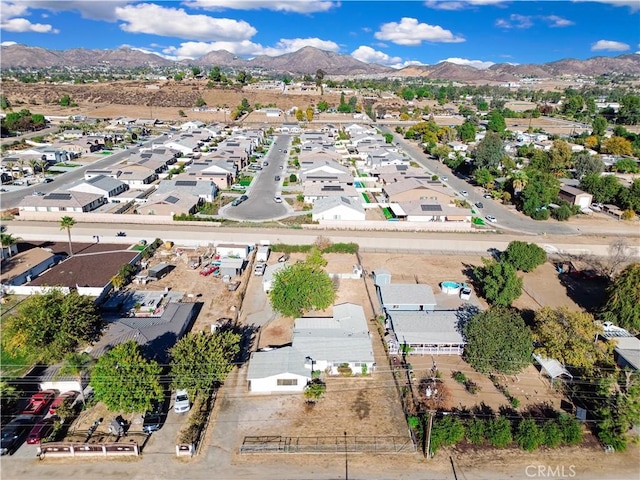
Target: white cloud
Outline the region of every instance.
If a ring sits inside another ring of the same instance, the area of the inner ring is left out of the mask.
[[[584,2],[603,3],[618,7],[629,7],[632,13],[640,10],[640,2],[637,0],[572,0],[577,3],[580,2]]]
[[[0,43],[0,46],[10,46],[15,45],[18,43],[14,41],[5,41]]]
[[[416,18],[403,17],[400,22],[391,22],[383,24],[378,32],[374,34],[375,38],[391,42],[399,45],[412,46],[419,46],[423,41],[432,42],[452,43],[465,42],[464,38],[453,34],[452,32],[441,27],[418,22]]]
[[[438,63],[443,62],[447,62],[459,65],[463,65],[473,67],[477,69],[486,69],[490,67],[495,64],[494,62],[477,60],[473,60],[455,57],[451,57],[439,61]]]
[[[130,33],[142,33],[205,41],[209,40],[220,41],[241,41],[250,38],[257,33],[256,29],[247,22],[230,19],[212,17],[205,15],[191,15],[185,12],[184,9],[168,8],[153,4],[140,4],[116,8],[117,18],[125,23],[120,24],[121,29]]]
[[[230,9],[245,10],[251,10],[266,9],[275,11],[299,13],[306,14],[318,12],[326,12],[339,4],[337,2],[322,0],[287,0],[283,1],[257,0],[191,0],[186,2],[186,5],[192,8],[198,8],[214,10]]]
[[[496,20],[495,25],[500,28],[510,29],[511,28],[519,28],[523,29],[530,28],[533,24],[533,20],[531,16],[528,16],[516,14],[511,14],[508,19],[500,19]]]
[[[59,30],[55,29],[50,24],[31,23],[28,19],[22,18],[13,18],[1,23],[0,24],[0,29],[10,32],[19,33],[29,32],[40,33],[59,33]]]
[[[401,57],[393,57],[383,52],[378,51],[368,46],[360,46],[350,54],[351,56],[360,61],[367,63],[372,63],[391,66],[392,65],[397,64],[402,61]]]
[[[576,23],[572,21],[555,15],[551,15],[547,16],[541,17],[548,22],[550,27],[563,27],[570,26],[575,24]]]
[[[20,16],[27,14],[29,6],[24,3],[18,3],[0,2],[0,8],[2,12],[2,16],[6,18],[12,18]]]
[[[63,1],[55,0],[30,0],[29,5],[33,8],[39,8],[57,12],[62,11],[76,11],[80,13],[83,18],[87,19],[107,21],[112,22],[117,20],[116,8],[121,7],[133,2],[135,0],[96,0],[92,1],[88,0],[67,0]]]
[[[498,5],[504,2],[506,0],[463,0],[459,1],[439,0],[428,0],[425,2],[425,6],[435,9],[444,10],[459,10],[473,7],[477,6],[494,5]]]
[[[626,43],[608,40],[601,40],[591,45],[591,51],[625,51],[631,49],[630,45],[626,44]]]
[[[335,42],[314,38],[307,38],[305,39],[298,38],[294,39],[281,39],[272,47],[265,47],[260,44],[245,40],[237,42],[229,42],[225,41],[213,42],[182,42],[179,47],[168,47],[163,49],[162,52],[165,56],[171,56],[180,59],[191,59],[200,57],[212,51],[219,50],[225,50],[240,56],[256,56],[261,55],[276,56],[294,52],[306,46],[310,46],[328,51],[339,51],[339,46]]]

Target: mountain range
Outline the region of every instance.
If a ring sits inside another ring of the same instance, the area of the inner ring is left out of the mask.
[[[210,67],[215,66],[283,74],[314,74],[321,68],[327,75],[340,76],[382,77],[386,76],[403,77],[417,76],[434,79],[461,81],[514,81],[524,77],[550,78],[565,75],[595,76],[609,73],[640,75],[640,54],[627,54],[614,57],[595,57],[585,60],[565,59],[543,64],[495,64],[486,70],[448,62],[442,62],[435,65],[414,65],[399,69],[361,62],[349,55],[343,55],[310,47],[305,47],[295,52],[272,57],[263,55],[250,59],[244,59],[224,50],[214,51],[194,60],[173,61],[154,54],[128,48],[120,48],[112,50],[92,50],[86,49],[52,50],[15,44],[0,47],[1,68],[33,68],[70,67],[78,68],[97,67],[116,67],[120,68],[190,66]]]

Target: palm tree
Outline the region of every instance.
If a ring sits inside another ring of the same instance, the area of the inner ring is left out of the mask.
[[[66,229],[67,231],[69,244],[70,256],[73,256],[73,252],[71,238],[71,229],[76,223],[75,219],[69,216],[63,216],[60,223],[60,228],[61,230]]]
[[[38,160],[34,159],[30,159],[28,163],[32,171],[33,176],[36,177],[36,172],[38,165]]]
[[[522,171],[516,171],[512,173],[512,184],[515,196],[519,195],[528,183],[528,177],[526,173]]]
[[[65,357],[64,362],[58,373],[59,376],[68,375],[74,376],[78,380],[80,387],[80,397],[83,404],[85,403],[83,383],[84,376],[88,373],[95,362],[95,359],[85,352],[81,353],[72,352]]]
[[[38,162],[38,165],[42,172],[43,179],[44,179],[46,172],[48,164],[48,162],[45,157]]]
[[[7,161],[9,162],[6,162],[7,168],[11,177],[13,181],[15,178],[13,170],[15,165],[15,162],[11,161]]]
[[[4,233],[0,235],[0,242],[2,249],[7,248],[8,248],[8,256],[11,257],[12,251],[11,247],[19,242],[19,238],[12,235],[10,234]]]

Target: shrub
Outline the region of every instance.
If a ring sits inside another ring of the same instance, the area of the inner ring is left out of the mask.
[[[578,444],[582,442],[583,431],[582,426],[575,418],[566,414],[562,414],[558,420],[558,425],[560,429],[562,437],[562,441],[567,444],[572,445]]]
[[[536,450],[541,443],[543,443],[543,434],[538,427],[534,419],[524,419],[519,424],[516,433],[515,439],[520,448],[529,451]]]
[[[435,454],[440,446],[453,445],[463,439],[465,435],[465,431],[463,423],[458,418],[450,416],[434,420],[431,433],[430,455]]]
[[[310,401],[316,401],[320,399],[326,392],[326,384],[318,379],[315,379],[305,387],[303,394],[306,399]]]
[[[359,249],[359,245],[356,243],[336,243],[328,246],[322,249],[322,253],[331,253],[352,254],[356,254]]]
[[[353,372],[348,363],[344,363],[340,365],[339,365],[337,369],[338,373],[342,376],[352,376]]]
[[[552,215],[556,220],[561,221],[566,221],[572,216],[573,212],[571,208],[567,205],[562,205],[558,208],[552,211]]]
[[[486,429],[486,435],[487,439],[492,446],[501,448],[509,445],[512,441],[511,425],[509,420],[504,417],[500,417],[490,420]]]
[[[547,421],[544,425],[542,429],[543,441],[544,445],[553,448],[557,447],[562,441],[562,433],[559,426],[557,421],[553,420],[554,421]]]
[[[466,436],[469,441],[475,444],[481,444],[484,442],[486,430],[486,422],[480,419],[473,418],[467,425],[466,432]]]
[[[294,183],[297,181],[297,176],[295,174],[291,174],[289,177],[289,182]]]
[[[465,374],[464,373],[459,371],[454,371],[456,372],[452,372],[452,377],[455,381],[459,383],[464,384],[467,382],[467,378]]]
[[[550,213],[548,209],[543,209],[545,210],[538,210],[534,211],[531,215],[531,218],[535,220],[546,220],[550,217]]]

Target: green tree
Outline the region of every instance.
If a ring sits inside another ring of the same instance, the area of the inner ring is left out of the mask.
[[[498,417],[490,420],[488,423],[486,430],[487,439],[490,444],[495,447],[502,448],[508,446],[512,441],[511,423],[506,417]]]
[[[592,135],[599,136],[599,137],[603,136],[606,131],[608,124],[607,119],[602,116],[596,116],[592,122]]]
[[[632,158],[623,158],[618,160],[614,166],[613,170],[617,172],[624,173],[636,173],[640,172],[640,168],[636,160]]]
[[[220,82],[221,80],[221,74],[220,67],[218,66],[214,66],[211,71],[209,75],[209,79],[215,82]]]
[[[198,77],[196,76],[200,75],[201,71],[200,67],[194,66],[190,68],[192,69],[191,70],[193,77]]]
[[[620,108],[618,116],[617,123],[625,125],[636,125],[640,123],[640,96],[636,95],[627,95],[620,99]]]
[[[59,371],[59,376],[70,375],[76,378],[80,386],[80,398],[83,404],[85,403],[84,390],[84,382],[85,376],[91,369],[95,363],[95,360],[92,356],[85,352],[80,353],[74,352],[70,352],[64,359],[63,364]]]
[[[179,72],[175,74],[174,77],[173,77],[176,82],[179,82],[183,80],[185,75],[184,74],[183,72]]]
[[[311,402],[315,402],[322,398],[326,392],[326,384],[318,379],[313,379],[304,389],[303,394],[306,399]]]
[[[140,346],[132,339],[113,348],[99,358],[92,372],[90,383],[95,393],[96,400],[104,402],[110,411],[129,413],[147,411],[151,409],[153,401],[161,401],[163,397],[163,389],[160,383],[161,368],[157,362],[148,360],[143,356]]]
[[[45,293],[33,295],[24,300],[18,307],[16,315],[8,320],[7,330],[3,330],[3,336],[6,341],[5,346],[9,352],[23,352],[36,348],[44,360],[59,360],[66,354],[75,350],[78,346],[96,339],[102,325],[102,320],[92,298],[80,295],[75,291],[65,294],[54,288]]]
[[[579,421],[575,417],[565,414],[560,414],[560,415],[557,421],[562,435],[562,442],[569,445],[574,445],[582,443],[583,432],[583,428]]]
[[[478,168],[474,173],[475,179],[478,184],[484,187],[494,182],[494,178],[489,169],[485,168]]]
[[[68,235],[68,239],[69,245],[70,256],[73,256],[73,248],[71,238],[71,230],[76,223],[75,218],[68,216],[62,216],[60,223],[60,230],[66,230]]]
[[[441,161],[446,158],[448,157],[449,153],[451,153],[451,148],[447,145],[437,145],[431,149],[431,155],[435,156],[439,161]]]
[[[205,100],[201,97],[199,97],[196,101],[195,106],[198,107],[203,107],[207,105]]]
[[[316,87],[320,88],[321,94],[322,96],[323,94],[323,81],[326,74],[325,70],[319,69],[316,72],[315,79]]]
[[[527,451],[532,451],[537,449],[544,441],[544,434],[533,419],[524,419],[519,422],[515,436],[515,440],[519,447]]]
[[[631,142],[625,138],[617,136],[612,136],[612,137],[605,139],[601,142],[601,147],[600,149],[601,153],[616,155],[626,155],[631,156],[633,153],[633,148]]]
[[[587,192],[592,194],[595,202],[602,203],[609,203],[615,200],[623,187],[615,176],[609,175],[601,176],[597,174],[589,174],[581,179],[580,187]]]
[[[329,108],[329,103],[323,100],[317,103],[317,109],[321,112],[326,112]]]
[[[537,220],[535,214],[541,207],[545,207],[557,199],[560,188],[560,182],[552,174],[541,172],[534,172],[529,179],[528,183],[521,193],[522,211],[527,215]]]
[[[475,140],[476,132],[476,125],[472,122],[467,119],[464,123],[457,128],[458,136],[462,142],[470,142]]]
[[[567,142],[558,138],[553,143],[552,147],[549,152],[550,168],[551,173],[558,177],[560,176],[564,176],[566,169],[570,167],[572,153],[571,148]]]
[[[477,444],[481,444],[484,442],[486,434],[486,422],[481,419],[473,418],[468,423],[466,427],[466,435],[468,440],[472,443]]]
[[[546,421],[542,427],[542,443],[546,446],[551,448],[555,448],[562,443],[562,433],[559,426],[557,421],[553,420],[548,420],[550,421]]]
[[[547,358],[553,358],[565,364],[591,369],[596,363],[605,359],[605,353],[595,342],[596,337],[603,329],[593,321],[593,317],[590,313],[569,311],[566,307],[556,308],[544,307],[535,313],[532,331],[537,345],[536,352]]]
[[[8,257],[12,257],[12,247],[17,244],[21,240],[19,238],[7,233],[2,233],[0,236],[0,244],[3,249],[7,249],[8,253]]]
[[[288,317],[298,317],[311,309],[322,310],[333,304],[336,296],[334,285],[327,273],[304,262],[300,262],[287,267],[277,272],[274,276],[273,287],[269,294],[272,306],[275,310]]]
[[[7,110],[11,108],[11,105],[8,99],[5,95],[0,95],[0,109],[5,110]]]
[[[602,311],[602,319],[613,323],[634,333],[640,332],[640,263],[633,263],[625,268],[614,280],[607,290],[607,299]]]
[[[512,302],[520,296],[522,292],[522,278],[518,277],[515,267],[509,263],[490,260],[483,258],[483,266],[474,268],[474,274],[478,282],[482,294],[489,304],[493,305],[510,306]]]
[[[61,106],[66,107],[70,106],[71,102],[72,104],[71,98],[67,93],[60,98],[59,103]]]
[[[192,394],[209,394],[216,387],[224,382],[234,366],[234,362],[240,350],[241,335],[230,330],[225,330],[213,333],[193,332],[180,339],[170,350],[171,362],[171,375],[174,387],[178,389],[186,389]]]
[[[547,259],[546,252],[542,248],[535,244],[521,241],[511,241],[501,256],[501,261],[505,261],[514,266],[517,270],[527,272],[532,272],[539,266],[545,263]]]
[[[236,77],[237,82],[243,85],[247,82],[247,72],[243,71],[239,71]]]
[[[600,174],[604,169],[604,164],[598,155],[592,155],[588,153],[579,153],[574,159],[574,167],[576,171],[577,178],[581,179],[587,175],[592,174]]]
[[[490,309],[479,313],[472,317],[463,327],[463,333],[467,343],[464,353],[465,359],[477,370],[483,373],[491,373],[514,374],[518,373],[531,363],[531,357],[533,350],[533,341],[530,330],[517,310],[504,307],[494,307]]]
[[[503,115],[497,110],[494,110],[488,114],[488,121],[487,128],[489,131],[501,134],[506,130],[506,123]]]
[[[504,142],[498,134],[491,132],[487,132],[484,139],[479,142],[474,152],[475,164],[476,168],[482,168],[495,169],[499,166],[500,162],[505,155]]]
[[[10,412],[13,406],[14,406],[20,401],[21,397],[21,393],[16,386],[10,384],[5,381],[0,381],[0,407],[3,412]]]
[[[640,423],[640,378],[637,372],[626,371],[618,372],[602,379],[596,392],[602,400],[597,401],[596,414],[598,419],[597,428],[597,436],[604,445],[611,445],[618,451],[625,450],[630,439],[629,430]]]

